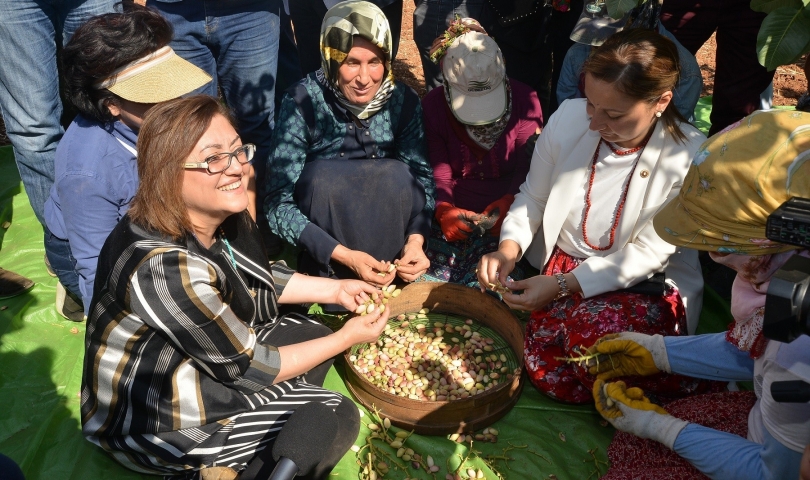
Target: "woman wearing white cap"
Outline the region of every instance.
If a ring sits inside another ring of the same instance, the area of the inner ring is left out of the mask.
[[[574,361],[582,351],[606,333],[631,330],[652,334],[674,335],[694,330],[701,308],[702,279],[695,251],[680,251],[660,238],[652,228],[652,215],[678,194],[692,156],[706,136],[684,121],[672,104],[672,90],[679,76],[677,51],[672,42],[649,30],[635,29],[618,32],[594,51],[585,67],[585,98],[565,101],[552,116],[537,141],[530,170],[503,223],[498,251],[482,257],[478,274],[482,285],[499,282],[512,291],[502,296],[511,307],[533,312],[525,337],[526,367],[533,385],[553,398],[573,403],[590,403],[593,378]],[[680,377],[656,378],[650,388],[662,395],[679,395],[705,387],[696,380]],[[506,279],[523,255],[543,273],[520,282]],[[665,272],[667,281],[653,277],[658,272]]]
[[[80,112],[68,128],[57,149],[55,163],[55,182],[45,206],[46,231],[45,236],[46,255],[59,280],[56,310],[70,320],[81,321],[87,314],[93,290],[98,253],[107,236],[128,209],[138,184],[136,161],[136,140],[143,116],[154,104],[187,94],[210,81],[210,77],[198,68],[179,57],[167,46],[172,37],[172,28],[157,12],[130,4],[125,12],[95,16],[78,28],[63,52],[63,69],[68,101]]]
[[[420,102],[415,92],[395,79],[391,68],[391,32],[384,13],[373,4],[363,1],[344,1],[333,6],[324,17],[321,33],[322,66],[290,89],[282,104],[275,132],[267,172],[265,209],[271,229],[290,243],[304,247],[298,263],[299,272],[322,277],[359,278],[375,284],[388,285],[398,277],[405,281],[413,281],[424,273],[429,264],[424,252],[434,206],[434,183],[426,152]]]
[[[421,280],[443,281],[478,286],[475,268],[482,255],[497,250],[501,224],[529,169],[531,150],[526,146],[529,139],[539,131],[543,122],[540,104],[536,93],[523,83],[507,78],[503,58],[497,43],[472,19],[464,18],[452,23],[445,34],[437,39],[432,50],[432,57],[441,61],[444,83],[430,92],[422,101],[430,159],[437,188],[437,207],[427,254],[432,264]],[[511,274],[513,278],[523,278],[517,270]]]

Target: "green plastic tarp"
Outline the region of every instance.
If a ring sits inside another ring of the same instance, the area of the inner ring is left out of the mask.
[[[134,473],[120,466],[99,448],[85,440],[80,429],[80,391],[85,325],[60,318],[54,307],[57,280],[49,276],[45,268],[42,229],[34,216],[20,182],[11,147],[1,147],[0,155],[0,266],[34,279],[36,286],[24,295],[0,301],[0,452],[18,462],[28,479],[74,479],[78,480],[155,478]],[[423,469],[404,472],[392,467],[386,478],[444,479],[449,468],[455,470],[464,458],[466,467],[481,469],[487,479],[539,479],[550,478],[579,480],[596,479],[607,471],[607,447],[615,431],[589,406],[570,406],[545,398],[527,382],[516,406],[503,418],[493,425],[499,432],[497,443],[474,442],[472,446],[455,443],[443,436],[412,435],[405,445],[424,456],[430,455],[442,469],[436,475],[428,475]],[[700,331],[719,331],[729,322],[728,305],[709,289],[705,295]],[[334,479],[358,479],[360,471],[357,454],[350,449],[332,473]],[[339,364],[329,372],[326,387],[349,396]],[[371,432],[366,425],[372,417],[366,411],[356,445],[363,445]],[[383,449],[395,458],[394,449],[384,445]]]

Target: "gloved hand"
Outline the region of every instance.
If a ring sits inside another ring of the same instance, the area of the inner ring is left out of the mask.
[[[482,214],[485,217],[487,217],[491,220],[495,220],[494,224],[489,228],[489,232],[496,237],[500,235],[500,229],[507,212],[514,200],[514,195],[510,194],[506,194],[497,200],[488,205]]]
[[[589,362],[589,373],[596,375],[598,379],[607,380],[620,376],[637,375],[645,376],[663,372],[671,373],[670,367],[663,338],[661,335],[649,335],[633,332],[620,332],[622,333],[605,335],[587,350],[590,355],[599,354],[595,362]]]
[[[475,212],[458,208],[446,202],[439,202],[436,206],[435,213],[435,217],[441,226],[442,232],[448,241],[459,241],[467,239],[472,231],[474,224],[469,220],[477,215]]]
[[[596,403],[596,407],[600,414],[616,428],[643,438],[654,440],[672,449],[679,433],[689,423],[669,415],[662,407],[651,403],[640,388],[627,388],[625,383],[621,381],[606,384],[603,380],[597,380],[594,384],[592,392]]]

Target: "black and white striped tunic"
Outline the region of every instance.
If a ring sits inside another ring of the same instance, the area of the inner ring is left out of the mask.
[[[335,407],[343,396],[306,382],[305,376],[273,384],[281,366],[278,350],[293,328],[297,340],[321,337],[331,332],[319,323],[302,316],[279,316],[277,300],[294,271],[281,264],[268,265],[255,224],[241,215],[234,215],[224,222],[222,231],[230,249],[221,238],[208,250],[193,237],[178,241],[162,238],[131,223],[126,215],[106,241],[100,255],[96,285],[87,326],[81,409],[84,435],[130,469],[144,473],[190,476],[204,466],[223,465],[239,469],[271,443],[295,407],[315,400]]]

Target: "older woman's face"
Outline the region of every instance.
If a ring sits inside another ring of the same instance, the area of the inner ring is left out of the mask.
[[[249,165],[242,165],[236,159],[232,159],[230,166],[220,173],[211,174],[204,168],[184,170],[182,193],[193,225],[212,225],[217,226],[230,215],[244,211],[248,205],[247,189]],[[221,115],[215,115],[208,128],[185,161],[190,162],[203,162],[212,155],[224,152],[231,152],[242,145],[241,139],[227,119]]]
[[[631,98],[617,90],[614,85],[597,79],[586,73],[585,80],[585,96],[587,100],[586,111],[590,119],[589,129],[599,132],[603,139],[624,148],[632,148],[641,144],[652,126],[656,118],[654,113],[665,109],[672,97],[672,93],[668,91],[664,93],[659,101],[652,104]]]
[[[338,86],[346,98],[352,103],[362,105],[369,103],[374,97],[381,86],[385,73],[384,57],[381,49],[375,45],[361,37],[355,35],[352,48],[338,70]]]

